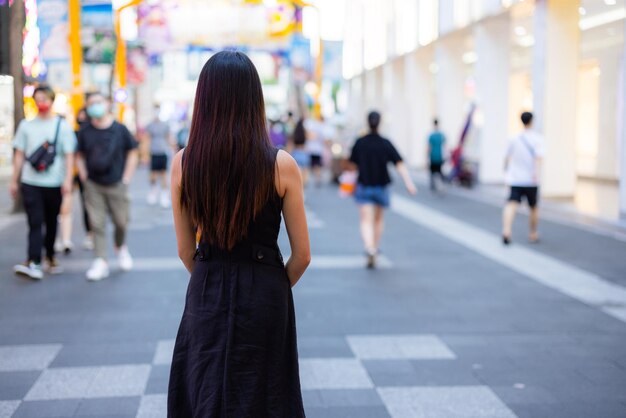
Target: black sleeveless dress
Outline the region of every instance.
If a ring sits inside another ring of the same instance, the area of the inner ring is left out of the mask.
[[[282,200],[275,192],[249,227],[248,237],[228,252],[206,244],[200,244],[195,257],[196,263],[189,282],[184,310],[174,349],[168,392],[168,418],[305,418],[300,387],[293,299],[290,285],[277,242],[281,220]]]

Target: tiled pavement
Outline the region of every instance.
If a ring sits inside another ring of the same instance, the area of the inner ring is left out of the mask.
[[[620,311],[623,265],[624,243],[558,224],[543,223],[543,244],[531,247],[518,241],[508,255],[492,243],[497,239],[498,209],[452,195],[442,198],[423,193],[407,207],[390,211],[383,246],[385,266],[374,272],[361,268],[356,212],[351,202],[337,198],[335,189],[311,190],[306,201],[314,221],[311,230],[314,264],[294,291],[297,312],[302,388],[308,418],[405,418],[507,417],[532,418],[626,418],[626,323],[608,310]],[[82,276],[89,254],[79,251],[64,259],[67,273],[35,283],[17,279],[7,271],[22,256],[24,242],[23,223],[14,224],[0,230],[0,372],[0,417],[164,417],[171,350],[182,308],[187,276],[175,259],[175,246],[169,212],[145,206],[140,183],[135,184],[130,247],[138,262],[135,272],[115,275],[100,283],[87,283]],[[550,266],[549,274],[539,266],[537,260]],[[288,248],[283,235],[280,247]],[[607,297],[606,289],[618,289]]]
[[[515,417],[513,413],[488,386],[481,385],[471,372],[450,377],[449,384],[433,386],[429,375],[420,373],[420,369],[447,368],[446,363],[456,360],[456,356],[442,340],[434,335],[350,335],[334,340],[334,351],[329,349],[329,339],[310,339],[303,341],[307,349],[336,357],[300,358],[302,393],[311,416],[343,416],[408,418],[413,417]],[[174,340],[163,340],[154,345],[140,344],[134,347],[106,347],[96,356],[91,356],[91,363],[97,363],[106,351],[116,351],[120,364],[104,365],[76,365],[76,359],[81,357],[81,351],[90,348],[50,344],[5,346],[0,347],[0,391],[4,400],[0,401],[0,417],[47,417],[99,415],[114,416],[164,417],[169,367]],[[144,363],[130,363],[143,360],[151,360]],[[66,365],[68,358],[73,366]]]

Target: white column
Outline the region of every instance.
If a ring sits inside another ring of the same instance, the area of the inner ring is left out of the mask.
[[[349,93],[347,117],[347,131],[346,133],[352,137],[357,137],[363,127],[363,119],[365,91],[364,74],[354,76],[349,82]]]
[[[483,124],[481,131],[479,150],[479,180],[484,183],[503,183],[503,162],[508,140],[508,120],[510,65],[510,21],[508,13],[500,17],[492,19],[488,19],[477,25],[474,32],[475,46],[478,59],[475,68],[478,108],[482,115]]]
[[[618,138],[616,118],[616,109],[619,104],[619,92],[616,88],[620,80],[620,64],[619,55],[613,50],[599,56],[599,67],[600,71],[599,78],[598,117],[599,121],[598,126],[598,149],[596,164],[596,176],[602,179],[615,180],[619,175],[618,170],[619,164],[618,151],[620,139]]]
[[[433,48],[425,47],[404,56],[406,86],[405,91],[407,106],[408,131],[407,135],[409,144],[408,153],[405,157],[409,165],[417,167],[425,167],[427,163],[426,152],[427,136],[430,132],[435,111],[434,106],[434,80],[429,68],[433,60]]]
[[[465,67],[462,61],[462,56],[464,52],[463,37],[449,36],[436,42],[435,50],[436,71],[436,108],[441,130],[446,136],[450,149],[458,144],[459,137],[467,116],[467,109],[465,97]]]
[[[383,68],[384,80],[383,84],[384,96],[384,106],[381,110],[383,124],[381,133],[388,137],[398,149],[403,158],[408,158],[410,154],[410,142],[408,132],[407,99],[405,85],[404,60],[399,58],[386,62]]]
[[[533,112],[535,116],[535,129],[543,133],[546,143],[546,154],[543,166],[542,191],[544,195],[555,197],[572,197],[575,191],[576,179],[576,91],[578,71],[579,41],[579,0],[536,0],[534,19],[534,33],[535,41],[533,53]]]
[[[621,74],[622,72],[621,89],[622,93],[619,102],[620,116],[619,139],[620,137],[619,156],[620,171],[619,178],[619,205],[620,217],[626,219],[626,20],[624,23],[624,52],[622,55],[622,63]]]
[[[365,110],[368,111],[381,108],[383,103],[383,72],[381,67],[379,67],[365,71]]]
[[[391,121],[390,115],[393,104],[393,98],[395,91],[394,84],[396,84],[395,76],[393,73],[392,61],[387,61],[382,67],[382,106],[376,109],[383,114],[383,124],[387,131]]]
[[[453,31],[454,29],[454,0],[439,0],[438,5],[439,6],[438,13],[438,19],[439,35],[443,35]]]

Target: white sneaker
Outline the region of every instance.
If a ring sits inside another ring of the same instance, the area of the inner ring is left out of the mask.
[[[147,203],[150,205],[156,205],[156,204],[158,200],[158,192],[157,190],[153,188],[149,193],[147,197]]]
[[[92,281],[98,281],[103,279],[109,276],[109,268],[107,262],[102,258],[96,258],[93,262],[91,267],[86,273],[87,280]]]
[[[55,253],[62,253],[64,250],[64,244],[62,240],[58,239],[55,242],[54,247]]]
[[[127,246],[123,245],[118,251],[118,262],[119,268],[123,271],[130,271],[133,267],[133,260],[128,250]]]
[[[14,273],[25,276],[35,280],[39,280],[43,279],[43,271],[41,265],[31,261],[23,264],[18,264],[13,267]]]
[[[74,247],[73,242],[71,241],[64,241],[63,244],[63,248],[62,252],[67,255],[71,253]]]
[[[83,243],[83,249],[88,250],[93,250],[94,248],[94,243],[93,239],[91,235],[87,235],[84,240]]]
[[[166,209],[170,207],[170,201],[168,196],[166,192],[162,192],[160,198],[160,205],[161,207]]]

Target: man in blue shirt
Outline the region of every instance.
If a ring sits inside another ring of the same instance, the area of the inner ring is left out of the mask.
[[[434,128],[433,132],[429,135],[428,144],[428,154],[430,170],[430,188],[432,191],[436,191],[435,177],[439,176],[440,180],[444,182],[444,178],[441,169],[445,160],[443,156],[444,152],[445,137],[438,127],[438,119],[434,119],[433,122]]]

